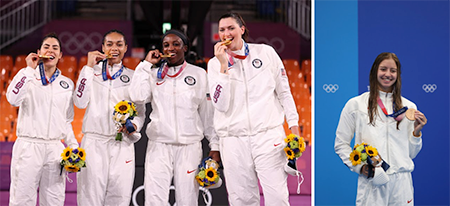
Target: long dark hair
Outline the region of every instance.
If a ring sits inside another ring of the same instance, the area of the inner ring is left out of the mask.
[[[369,124],[375,125],[374,119],[378,112],[377,108],[378,102],[377,104],[377,99],[379,95],[379,83],[377,79],[377,75],[379,66],[381,62],[387,59],[392,59],[395,61],[397,68],[397,77],[396,82],[392,85],[393,101],[395,105],[394,111],[398,111],[403,107],[401,97],[401,66],[400,62],[398,58],[394,53],[385,52],[378,55],[374,62],[370,71],[369,79],[370,87],[370,91],[368,103]],[[397,122],[397,130],[399,123],[401,122]]]
[[[243,35],[242,36],[242,40],[243,38],[245,42],[248,42],[249,30],[248,30],[245,22],[242,17],[242,16],[237,13],[233,13],[227,13],[223,15],[219,18],[219,22],[222,19],[227,18],[231,18],[235,19],[239,26],[240,27],[244,26],[245,30]]]

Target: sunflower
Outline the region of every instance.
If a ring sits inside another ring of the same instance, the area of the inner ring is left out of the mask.
[[[72,153],[72,149],[70,147],[66,147],[61,155],[63,160],[67,160],[71,155]]]
[[[85,150],[81,148],[78,148],[78,155],[81,160],[85,161]]]
[[[295,158],[295,154],[289,147],[285,147],[284,150],[288,159],[291,160],[293,160]]]
[[[80,168],[74,165],[66,165],[65,167],[66,171],[71,172],[77,172],[81,169]]]
[[[371,157],[379,155],[378,154],[377,149],[371,146],[368,146],[366,149],[366,153]]]
[[[199,176],[196,176],[195,178],[199,184],[199,185],[203,187],[204,185],[204,184],[202,180]]]
[[[299,149],[302,154],[304,152],[306,147],[305,142],[303,137],[300,137],[299,144]]]
[[[122,114],[126,114],[130,108],[130,103],[129,105],[127,101],[121,101],[115,105],[115,111],[120,113]]]
[[[355,166],[361,163],[361,153],[359,151],[355,150],[350,154],[350,161],[352,162],[353,166]]]
[[[283,140],[287,143],[288,143],[292,141],[296,136],[294,134],[290,134]]]
[[[209,182],[213,183],[218,177],[217,171],[213,168],[209,168],[205,170],[206,178],[208,181]]]

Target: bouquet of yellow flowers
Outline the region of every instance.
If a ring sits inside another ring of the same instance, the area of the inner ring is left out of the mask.
[[[351,161],[353,166],[355,166],[362,163],[363,162],[367,162],[369,156],[369,159],[374,157],[378,157],[378,152],[376,148],[369,145],[363,142],[362,144],[356,144],[353,149],[353,150],[350,155],[350,161]]]
[[[125,125],[126,128],[129,133],[131,133],[135,131],[135,129],[131,121],[138,114],[134,103],[130,101],[123,100],[121,101],[115,105],[113,115],[113,119],[115,123],[116,130],[118,131]],[[122,132],[118,132],[116,136],[115,140],[120,141],[122,141]]]
[[[294,134],[289,134],[284,140],[287,144],[284,150],[289,161],[295,161],[295,159],[301,157],[302,153],[304,152],[306,147],[305,142],[303,137],[298,137],[298,136]]]
[[[300,137],[294,134],[289,134],[284,140],[286,144],[284,150],[286,154],[288,162],[287,163],[284,167],[285,172],[286,172],[291,175],[296,176],[297,176],[297,194],[300,194],[300,187],[304,180],[302,173],[298,170],[296,162],[297,158],[301,157],[303,152],[305,151],[306,147],[305,141],[303,137]]]
[[[61,164],[60,162],[61,168],[61,174],[63,169],[64,168],[67,172],[71,173],[74,172],[78,172],[80,171],[82,167],[86,167],[85,160],[86,156],[85,151],[81,147],[74,149],[70,147],[66,147],[61,155],[62,159]]]
[[[199,166],[199,171],[197,175],[195,177],[200,186],[207,188],[216,188],[221,186],[222,182],[219,171],[218,172],[219,166],[219,164],[214,160],[210,157],[208,157],[203,160]]]
[[[388,182],[389,178],[385,172],[389,169],[390,165],[382,159],[378,152],[376,148],[367,144],[363,142],[363,143],[355,145],[352,152],[350,154],[349,160],[351,161],[353,166],[356,166],[363,163],[367,163],[367,178],[372,178],[372,184],[377,185],[382,185]]]

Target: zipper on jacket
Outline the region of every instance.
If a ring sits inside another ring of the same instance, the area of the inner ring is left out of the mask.
[[[108,94],[108,100],[107,105],[109,113],[107,114],[113,114],[113,108],[111,108],[109,107],[109,103],[111,100],[111,93],[112,81],[114,80],[107,80],[109,81]],[[109,135],[108,132],[111,131],[111,124],[108,124],[108,130],[106,131],[106,135]],[[108,121],[112,121],[112,118],[108,118],[111,119]],[[118,131],[114,131],[113,134],[117,132]],[[112,66],[111,68],[111,74],[112,72]],[[114,120],[113,123],[114,125]],[[106,66],[108,67],[108,65]],[[110,68],[106,68],[108,69]],[[117,104],[116,102],[115,104]]]
[[[175,129],[175,139],[178,144],[179,139],[178,132],[178,121],[177,114],[176,97],[177,95],[176,90],[176,86],[177,78],[175,77],[176,78],[172,78],[173,82],[173,103],[174,113]],[[174,71],[176,74],[176,70],[174,66]]]
[[[386,124],[386,149],[387,157],[385,161],[390,162],[390,158],[389,141],[389,130],[390,118],[386,116],[385,115],[386,121],[385,120]],[[387,102],[388,93],[386,93],[384,100],[386,100],[383,102]]]
[[[244,69],[244,63],[243,65],[242,61],[239,61],[241,65],[241,70],[243,73],[244,82],[245,86],[245,90],[246,96],[245,94],[246,108],[247,119],[249,131],[249,135],[252,135],[253,133],[250,121],[249,107],[248,94],[248,88],[247,81]]]
[[[53,96],[53,84],[49,84],[50,88],[50,102],[49,107],[50,105],[49,114],[48,124],[47,131],[47,138],[51,139],[50,138],[50,128],[52,116],[52,112]]]

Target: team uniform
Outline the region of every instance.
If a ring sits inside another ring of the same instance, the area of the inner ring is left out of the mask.
[[[129,90],[131,99],[136,102],[143,103],[151,102],[152,110],[150,117],[151,121],[147,126],[146,133],[149,139],[146,153],[144,186],[145,194],[145,205],[167,205],[172,177],[176,188],[175,196],[177,205],[187,205],[192,206],[198,204],[198,196],[199,186],[194,176],[198,173],[197,169],[202,157],[202,146],[201,141],[205,136],[210,141],[209,145],[212,151],[219,151],[218,140],[212,125],[213,109],[207,95],[207,79],[206,72],[201,68],[188,63],[185,66],[181,65],[169,68],[167,76],[161,80],[157,78],[158,68],[150,68],[154,65],[145,60],[138,65]]]
[[[86,167],[78,173],[77,179],[78,183],[77,193],[77,200],[79,205],[130,205],[132,189],[134,180],[135,164],[134,143],[138,141],[141,137],[139,132],[144,122],[145,116],[145,110],[144,105],[136,104],[136,108],[138,113],[131,122],[137,126],[136,132],[131,135],[123,134],[123,141],[116,141],[115,138],[117,131],[112,116],[116,104],[123,100],[130,100],[128,89],[134,71],[123,66],[122,63],[107,66],[114,79],[108,79],[104,80],[104,72],[102,72],[103,61],[93,67],[85,66],[82,69],[77,82],[77,88],[73,96],[75,105],[80,108],[86,108],[82,129],[84,136],[80,147],[84,148],[87,155],[86,162]]]
[[[61,140],[63,140],[69,146],[76,149],[78,145],[74,135],[71,124],[74,114],[72,97],[74,86],[73,82],[68,78],[62,75],[57,68],[50,84],[43,85],[38,67],[34,69],[30,67],[26,67],[18,72],[7,89],[6,97],[12,106],[20,106],[16,133],[18,138],[16,140],[13,147],[11,167],[10,206],[17,205],[23,206],[25,205],[36,206],[37,189],[39,188],[39,199],[40,205],[63,205],[65,198],[65,173],[61,174],[61,166],[60,168],[61,154],[65,147]]]
[[[283,63],[273,48],[263,44],[248,44],[244,43],[242,49],[234,53],[238,55],[249,54],[244,60],[233,58],[227,54],[233,64],[229,63],[228,74],[219,73],[220,63],[216,56],[208,62],[208,76],[212,101],[215,108],[214,119],[214,125],[217,133],[220,138],[220,151],[223,164],[230,205],[259,205],[259,198],[258,177],[264,192],[265,205],[289,205],[288,199],[289,195],[287,185],[287,174],[284,169],[287,159],[283,150],[286,145],[284,138],[286,137],[283,126],[285,116],[289,127],[298,126],[299,119],[291,92]]]
[[[354,172],[360,174],[358,178],[358,185],[356,205],[414,205],[411,173],[414,169],[414,164],[412,160],[420,152],[422,145],[422,138],[413,136],[414,126],[414,122],[404,118],[397,127],[397,122],[394,118],[386,116],[380,107],[378,107],[378,114],[374,118],[375,126],[369,124],[368,107],[369,91],[349,100],[342,111],[336,134],[335,145],[335,150],[345,164]],[[381,186],[377,186],[373,185],[372,180],[361,174],[360,170],[363,164],[353,166],[349,159],[352,148],[349,143],[355,136],[355,144],[360,144],[363,142],[376,148],[382,159],[391,166],[385,171],[389,178],[389,182]],[[386,93],[379,90],[379,96],[387,110],[388,114],[392,114],[393,110],[393,102],[392,93]],[[417,109],[416,105],[402,96],[402,101],[403,105],[409,108]]]

